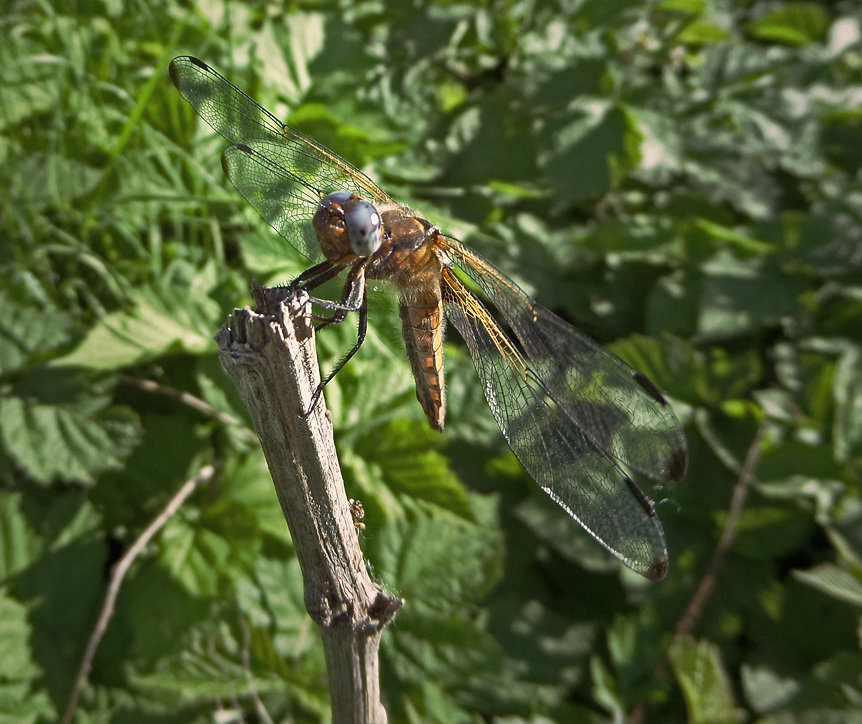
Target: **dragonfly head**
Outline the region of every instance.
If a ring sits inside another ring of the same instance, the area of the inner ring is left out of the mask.
[[[326,196],[320,203],[314,222],[315,228],[325,251],[331,247],[343,247],[345,231],[350,251],[362,258],[373,254],[380,248],[383,238],[383,229],[380,215],[374,205],[347,191],[337,191]],[[338,250],[342,253],[347,250],[342,248]]]

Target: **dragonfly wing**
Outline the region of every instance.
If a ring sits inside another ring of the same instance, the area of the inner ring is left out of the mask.
[[[616,463],[594,444],[569,417],[517,352],[476,297],[447,268],[444,272],[444,296],[447,317],[465,341],[484,389],[487,402],[510,447],[534,480],[601,545],[631,568],[652,580],[663,579],[669,565],[664,533],[652,503]]]
[[[396,206],[395,201],[364,174],[344,159],[307,136],[285,124],[204,62],[192,57],[177,57],[170,64],[171,79],[183,97],[210,126],[233,145],[223,156],[223,166],[230,179],[243,195],[275,229],[309,258],[320,258],[316,240],[296,228],[303,221],[309,226],[319,201],[332,192],[343,190],[350,191],[382,207]]]
[[[275,163],[265,141],[259,141],[252,146],[236,145],[226,148],[222,155],[222,164],[225,175],[243,196],[276,231],[306,257],[314,262],[322,260],[323,256],[311,221],[322,197],[315,186],[305,182],[301,176],[292,173]]]
[[[537,379],[564,414],[595,447],[629,467],[656,480],[678,480],[684,476],[687,465],[687,446],[682,428],[670,405],[647,378],[546,308],[536,303],[510,279],[475,252],[453,239],[441,236],[441,244],[449,259],[470,277],[499,311],[519,342]]]

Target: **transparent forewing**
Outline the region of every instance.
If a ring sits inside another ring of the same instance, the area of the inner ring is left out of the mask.
[[[681,426],[670,406],[648,379],[557,316],[528,297],[516,284],[478,254],[451,238],[441,237],[440,243],[448,258],[471,278],[498,310],[517,338],[533,373],[562,412],[561,424],[572,426],[599,450],[637,471],[657,480],[678,480],[684,476],[687,465],[687,446]]]
[[[443,286],[447,317],[465,341],[481,381],[487,401],[510,447],[533,479],[595,539],[634,570],[653,580],[661,579],[667,571],[668,559],[664,534],[651,502],[617,464],[601,450],[572,422],[481,304],[447,268]]]
[[[266,142],[258,142],[254,148],[247,146],[231,146],[222,153],[223,172],[243,196],[274,229],[311,261],[321,261],[323,256],[311,221],[322,197],[316,187],[303,184],[301,177],[286,174],[283,168],[274,163],[266,152]]]
[[[379,206],[394,206],[395,202],[370,179],[344,159],[300,132],[287,126],[217,72],[195,57],[178,57],[171,62],[170,73],[173,83],[204,121],[232,144],[223,154],[223,166],[227,175],[240,192],[282,236],[309,258],[320,258],[316,241],[307,229],[321,199],[329,193],[340,190],[351,191]]]

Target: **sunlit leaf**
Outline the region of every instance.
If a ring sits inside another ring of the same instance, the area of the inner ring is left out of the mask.
[[[794,571],[796,578],[835,598],[862,607],[862,580],[847,571],[830,564],[824,564],[813,569],[806,571]]]
[[[112,370],[149,360],[163,354],[182,352],[190,354],[214,352],[216,348],[212,338],[215,332],[214,310],[201,299],[181,299],[174,294],[172,300],[151,289],[144,288],[133,294],[133,305],[129,311],[109,313],[97,322],[80,345],[71,353],[54,361],[56,366],[74,366],[97,370]]]
[[[206,508],[197,520],[191,521],[175,518],[166,525],[162,535],[164,542],[160,557],[165,567],[193,596],[216,596],[234,579],[249,571],[260,551],[261,539],[257,519],[246,507],[238,503],[224,500],[215,503]]]
[[[735,705],[729,680],[723,666],[718,648],[708,641],[696,641],[691,638],[682,638],[675,641],[669,652],[671,663],[685,698],[690,722],[700,724],[730,724],[743,721]]]
[[[10,598],[5,590],[0,589],[0,672],[5,682],[16,680],[25,680],[37,673],[40,669],[33,660],[22,660],[18,657],[20,652],[27,650],[27,644],[30,634],[30,628],[27,621],[27,610],[25,606]]]
[[[677,37],[678,42],[693,44],[702,44],[719,43],[728,40],[730,37],[728,30],[708,21],[699,20],[688,24],[684,28]]]
[[[761,39],[782,42],[791,45],[802,45],[812,42],[823,40],[829,24],[829,15],[821,4],[810,2],[788,2],[782,7],[773,11],[753,24],[753,33]]]
[[[450,514],[441,513],[432,517],[420,514],[394,521],[390,521],[377,532],[370,555],[378,573],[402,595],[424,606],[446,610],[460,602],[475,600],[499,578],[502,552],[499,533],[493,529],[472,523]]]
[[[755,667],[744,665],[741,671],[743,689],[748,700],[758,713],[765,713],[787,703],[800,691],[800,684],[797,680],[780,676],[775,672],[764,667]]]
[[[409,496],[413,500],[427,501],[462,516],[470,516],[466,489],[453,473],[446,458],[434,449],[439,440],[439,435],[423,422],[412,422],[405,420],[395,420],[358,438],[355,445],[355,452],[367,462],[379,468],[382,481],[392,493]]]
[[[834,378],[835,420],[833,431],[836,458],[843,461],[862,457],[862,350],[857,346],[851,346],[840,358],[836,366]]]

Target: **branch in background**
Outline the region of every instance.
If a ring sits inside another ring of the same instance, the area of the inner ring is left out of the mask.
[[[739,477],[733,491],[724,528],[705,572],[685,611],[678,622],[669,646],[668,651],[682,638],[691,633],[715,587],[719,573],[732,546],[738,521],[744,507],[750,485],[761,456],[761,445],[766,429],[766,424],[762,423],[757,430],[747,452]],[[628,715],[626,724],[641,724],[647,720],[647,710],[644,703],[639,703]],[[666,661],[656,667],[654,675],[657,680],[665,677]]]
[[[119,379],[122,383],[139,388],[143,391],[165,395],[179,401],[187,406],[219,421],[226,425],[239,428],[242,435],[250,441],[257,444],[258,440],[252,431],[248,429],[243,421],[213,407],[205,401],[187,392],[168,386],[164,385],[152,380],[138,378],[127,375],[120,375]]]
[[[714,588],[719,573],[733,542],[737,523],[744,507],[751,481],[754,477],[754,472],[759,464],[761,453],[761,443],[767,427],[763,422],[757,430],[747,452],[741,472],[732,494],[725,525],[707,568],[685,612],[681,618],[674,632],[675,639],[690,633],[701,614]]]
[[[215,470],[214,465],[205,465],[195,476],[184,483],[162,511],[143,532],[113,568],[104,602],[95,626],[86,647],[84,655],[75,678],[66,709],[61,720],[62,724],[71,724],[76,710],[81,690],[88,675],[96,652],[114,612],[114,608],[121,584],[131,565],[158,532],[178,510],[185,501],[200,484],[207,482],[213,477]]]
[[[307,298],[284,301],[285,289],[267,290],[255,287],[254,292],[261,311],[235,310],[217,337],[222,365],[231,377],[257,430],[304,576],[306,610],[321,628],[329,676],[333,722],[386,722],[387,716],[380,699],[378,654],[381,634],[404,601],[391,596],[369,578],[362,556],[335,450],[332,428],[322,397],[310,415],[304,417],[320,379]]]

